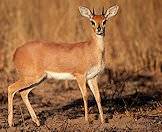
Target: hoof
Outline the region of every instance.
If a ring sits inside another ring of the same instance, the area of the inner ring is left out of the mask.
[[[38,119],[33,119],[33,122],[35,122],[37,126],[40,126],[40,123]]]

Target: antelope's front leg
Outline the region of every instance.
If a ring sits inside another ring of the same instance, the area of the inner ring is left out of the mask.
[[[88,102],[87,104],[88,97],[86,83],[86,78],[82,75],[80,76],[75,77],[77,78],[77,80],[78,84],[81,91],[84,103],[85,113],[85,119],[88,123]]]
[[[101,100],[99,91],[98,87],[97,78],[98,77],[93,78],[89,80],[88,79],[88,84],[94,96],[97,103],[97,105],[99,110],[101,121],[103,123],[104,123],[103,110],[102,111]]]

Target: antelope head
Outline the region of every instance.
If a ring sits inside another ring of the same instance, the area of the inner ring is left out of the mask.
[[[81,15],[89,19],[90,22],[92,26],[93,30],[97,36],[98,35],[104,36],[105,34],[105,29],[106,21],[113,16],[116,15],[119,7],[116,5],[110,8],[105,11],[104,12],[104,8],[102,9],[102,13],[100,15],[96,15],[94,9],[92,11],[86,7],[81,6],[80,5],[79,10],[81,14]]]

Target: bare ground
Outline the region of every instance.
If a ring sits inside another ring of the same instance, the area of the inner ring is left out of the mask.
[[[69,82],[69,86],[65,88],[65,83],[62,81],[49,80],[39,86],[30,93],[29,98],[32,105],[39,119],[42,126],[38,127],[33,123],[25,105],[24,104],[19,94],[16,94],[14,101],[14,127],[9,128],[7,121],[7,98],[4,92],[0,97],[1,104],[0,111],[0,131],[39,131],[43,132],[50,131],[66,132],[71,131],[81,132],[82,131],[89,132],[93,131],[98,132],[102,131],[105,132],[111,132],[118,131],[116,132],[129,131],[162,131],[162,114],[160,111],[162,99],[162,92],[161,94],[162,84],[159,76],[152,74],[130,75],[123,72],[115,76],[116,75],[111,76],[111,79],[108,79],[108,75],[109,71],[107,71],[101,78],[99,82],[100,90],[102,99],[102,103],[106,124],[101,124],[95,100],[89,90],[89,123],[85,122],[84,117],[84,109],[81,94],[77,85],[75,81]],[[14,80],[10,79],[6,82],[6,86],[13,82]],[[1,77],[1,82],[4,81]],[[14,76],[15,73],[11,74]],[[0,74],[3,76],[5,74]]]

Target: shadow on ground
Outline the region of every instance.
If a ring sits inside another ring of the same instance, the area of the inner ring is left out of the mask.
[[[113,115],[114,117],[116,112],[120,115],[124,114],[127,112],[133,113],[138,113],[138,117],[139,116],[146,118],[155,120],[155,122],[162,120],[161,116],[158,115],[152,116],[146,114],[142,115],[140,112],[150,111],[155,110],[160,106],[162,99],[162,92],[159,90],[162,86],[161,84],[156,85],[156,80],[153,76],[149,74],[142,75],[129,73],[124,71],[115,73],[115,72],[111,73],[108,69],[104,74],[109,77],[103,81],[100,85],[101,88],[102,106],[105,117],[106,122],[109,122],[109,119],[113,119]],[[41,126],[45,126],[49,123],[49,119],[54,119],[58,120],[57,116],[60,115],[62,116],[64,120],[69,119],[75,122],[76,119],[80,121],[84,116],[84,107],[82,98],[77,99],[73,99],[70,103],[68,100],[64,99],[63,103],[58,105],[50,102],[51,101],[41,101],[46,97],[35,94],[31,92],[29,95],[30,101],[33,106],[35,111],[39,118]],[[34,122],[32,126],[32,122],[27,110],[25,105],[22,106],[22,100],[20,96],[16,96],[14,102],[18,103],[14,108],[14,127],[22,128],[22,129],[26,126],[30,126],[35,131],[35,126]],[[7,99],[6,94],[0,94],[0,100],[1,104],[0,111],[0,129],[8,129],[7,116]],[[94,116],[93,120],[97,120],[99,117],[97,105],[95,100],[92,94],[89,98],[88,103],[89,113]],[[132,84],[130,87],[136,84],[136,87],[144,89],[145,87],[148,91],[147,92],[137,91],[134,93],[125,95],[121,94],[126,91],[123,90],[126,89],[127,83]],[[69,92],[64,89],[62,92],[63,96],[65,96]],[[113,88],[113,95],[110,96],[108,90]],[[55,89],[53,92],[56,94],[60,94],[60,91]],[[79,90],[74,90],[74,94],[80,92]],[[49,84],[49,88],[51,88],[51,84]],[[54,97],[52,99],[56,98],[58,97]],[[73,90],[73,88],[69,89]],[[53,124],[52,122],[51,120],[51,124]],[[145,126],[145,124],[142,125]]]

